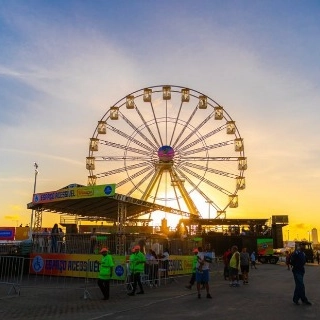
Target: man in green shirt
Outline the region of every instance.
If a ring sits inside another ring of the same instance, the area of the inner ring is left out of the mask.
[[[133,247],[132,252],[133,252],[130,256],[129,263],[129,267],[131,274],[133,277],[133,288],[132,292],[128,293],[129,296],[134,296],[138,284],[140,291],[136,294],[144,294],[144,292],[141,281],[140,274],[145,272],[144,271],[146,259],[145,256],[140,250],[140,247],[141,246],[137,245]]]
[[[102,248],[100,251],[101,255],[102,253],[102,258],[100,264],[99,274],[98,279],[98,285],[104,297],[103,300],[109,300],[110,286],[110,280],[112,276],[114,264],[113,259],[111,255],[109,252],[108,248]]]

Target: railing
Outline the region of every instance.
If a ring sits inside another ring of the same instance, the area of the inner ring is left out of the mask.
[[[0,256],[0,284],[3,286],[8,288],[6,295],[10,295],[14,289],[14,293],[21,295],[20,294],[20,287],[22,279],[24,263],[24,258],[16,256]]]

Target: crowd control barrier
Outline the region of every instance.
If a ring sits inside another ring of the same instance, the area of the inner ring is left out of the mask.
[[[10,295],[14,290],[14,293],[20,295],[20,288],[22,280],[24,263],[24,258],[16,256],[0,256],[0,275],[1,295],[5,295],[3,294]]]

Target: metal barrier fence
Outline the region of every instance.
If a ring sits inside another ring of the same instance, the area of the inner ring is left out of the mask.
[[[7,293],[9,296],[13,289],[16,294],[20,295],[20,289],[23,273],[24,259],[23,257],[11,256],[0,256],[0,284],[6,287],[9,287]]]
[[[75,261],[73,255],[70,255],[70,260],[53,259],[54,255],[35,255],[29,258],[18,257],[14,256],[2,256],[0,259],[0,297],[7,296],[13,293],[20,295],[20,291],[32,292],[33,295],[41,294],[45,294],[51,289],[69,290],[73,293],[78,292],[83,299],[89,299],[100,294],[97,284],[100,256],[96,256],[99,261],[95,260],[95,256],[82,262]],[[167,284],[167,282],[178,282],[180,277],[189,276],[192,272],[192,264],[177,255],[177,259],[169,259],[167,267],[162,260],[153,260],[146,263],[144,272],[140,276],[143,285],[153,289]],[[117,261],[114,272],[114,276],[110,283],[111,287],[115,288],[120,292],[129,293],[132,289],[133,280],[130,272],[129,263],[124,256],[113,256],[115,261]],[[214,275],[221,273],[223,267],[218,257],[211,264],[210,268]],[[10,287],[6,292],[2,289]]]
[[[0,255],[5,255],[16,254],[18,250],[18,246],[20,245],[20,242],[3,242],[5,243],[0,243]]]
[[[108,247],[110,251],[114,253],[117,252],[118,238],[117,234],[98,234],[93,235],[89,233],[84,234],[82,233],[70,233],[58,235],[56,240],[52,242],[52,237],[50,234],[38,233],[34,233],[33,238],[31,252],[36,253],[56,253],[79,254],[90,254],[99,253],[100,249],[104,247]],[[127,253],[131,253],[131,249],[142,238],[135,235],[125,235],[125,246]]]

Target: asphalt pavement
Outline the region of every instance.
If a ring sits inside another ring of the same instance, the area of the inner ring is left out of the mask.
[[[103,300],[100,292],[94,281],[84,286],[83,283],[75,283],[61,287],[61,285],[49,286],[44,285],[38,286],[21,286],[20,295],[11,293],[10,295],[3,294],[8,288],[0,283],[0,319],[36,319],[85,320],[111,319],[115,320],[162,319],[211,319],[220,320],[235,319],[240,320],[245,319],[274,320],[281,319],[288,320],[315,319],[320,317],[320,267],[315,264],[307,264],[306,269],[305,282],[307,298],[312,302],[313,306],[299,305],[294,305],[292,299],[294,284],[292,272],[287,270],[283,263],[275,265],[265,264],[259,264],[256,269],[251,269],[249,275],[249,284],[238,287],[230,287],[229,282],[224,280],[221,267],[211,272],[210,285],[210,292],[213,299],[207,299],[204,291],[202,291],[202,298],[198,299],[195,287],[189,290],[184,287],[188,284],[189,276],[177,277],[156,288],[151,288],[145,284],[145,295],[128,296],[124,285],[111,286],[111,300]]]

